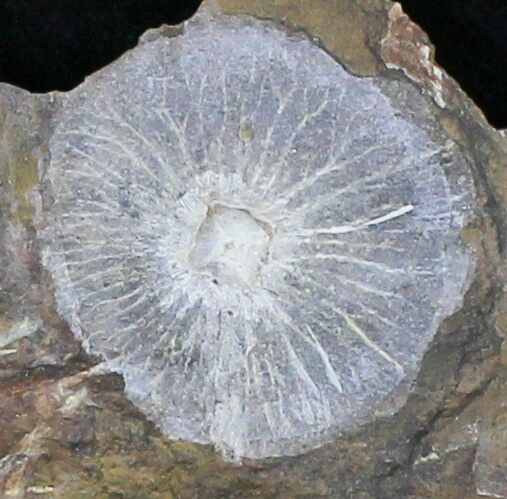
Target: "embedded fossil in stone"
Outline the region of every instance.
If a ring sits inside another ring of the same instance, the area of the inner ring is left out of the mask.
[[[405,105],[391,102],[377,80],[352,77],[333,59],[307,39],[254,19],[223,18],[188,23],[185,33],[171,39],[161,38],[141,46],[67,95],[50,144],[51,162],[46,173],[45,263],[53,274],[59,310],[88,351],[103,357],[111,369],[123,374],[128,395],[168,436],[213,444],[227,455],[257,458],[301,453],[372,417],[389,400],[404,397],[428,344],[444,318],[459,305],[474,258],[459,240],[475,192],[468,179],[459,174],[463,160],[450,140],[436,140],[423,126],[416,123]]]

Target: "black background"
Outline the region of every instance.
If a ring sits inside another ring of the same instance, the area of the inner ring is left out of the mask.
[[[190,17],[199,6],[198,0],[0,0],[0,80],[19,86],[34,92],[45,92],[53,90],[68,90],[76,86],[88,75],[116,59],[126,50],[135,46],[140,35],[147,29],[164,23],[176,24]],[[492,124],[502,128],[507,127],[507,0],[401,0],[404,9],[430,36],[437,49],[436,60],[454,77],[483,110]]]

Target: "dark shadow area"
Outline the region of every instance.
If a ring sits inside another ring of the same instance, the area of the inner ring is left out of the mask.
[[[499,128],[507,128],[507,0],[399,0],[405,12],[427,32],[436,48],[436,60],[448,73],[456,79],[467,93],[485,113],[490,123]]]
[[[0,0],[0,81],[7,82],[34,92],[47,92],[53,90],[65,91],[74,88],[88,75],[112,62],[137,43],[139,36],[147,30],[165,24],[177,24],[191,17],[202,0]]]
[[[127,50],[135,46],[140,35],[149,28],[167,24],[176,24],[188,18],[197,10],[200,0],[0,0],[0,80],[37,92],[56,90],[65,91],[75,87],[88,75],[112,62]],[[507,0],[401,0],[404,9],[430,36],[437,49],[436,53],[437,61],[452,75],[483,110],[492,124],[501,128],[507,127]]]

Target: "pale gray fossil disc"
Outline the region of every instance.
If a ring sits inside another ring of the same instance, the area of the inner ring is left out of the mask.
[[[59,310],[90,353],[102,356],[112,369],[124,375],[127,395],[170,437],[213,444],[226,454],[256,458],[301,453],[366,420],[407,389],[440,322],[460,304],[474,259],[459,239],[475,194],[454,144],[424,127],[424,110],[405,106],[407,85],[352,76],[312,41],[259,20],[224,18],[188,24],[184,34],[143,44],[67,95],[50,143],[51,160],[46,175],[47,218],[45,260],[54,277]]]

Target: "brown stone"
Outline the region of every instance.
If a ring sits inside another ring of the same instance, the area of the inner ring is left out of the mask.
[[[250,15],[279,22],[307,33],[352,73],[410,80],[426,97],[437,119],[470,159],[484,212],[463,234],[463,239],[475,248],[477,256],[476,274],[462,309],[445,321],[426,356],[408,401],[396,415],[382,418],[327,445],[297,457],[245,462],[241,467],[226,463],[209,447],[167,440],[125,397],[121,377],[101,371],[99,359],[88,358],[56,312],[51,280],[42,268],[33,222],[38,208],[39,164],[47,159],[46,140],[50,133],[49,117],[58,103],[57,95],[35,96],[6,85],[0,85],[0,484],[1,497],[125,498],[242,498],[345,497],[364,498],[397,497],[507,497],[507,346],[507,300],[505,296],[505,246],[507,239],[507,138],[487,124],[482,113],[433,60],[432,45],[423,31],[409,20],[399,5],[383,0],[259,0],[250,1],[219,0],[206,3],[200,12]],[[171,29],[160,36],[173,36]]]

